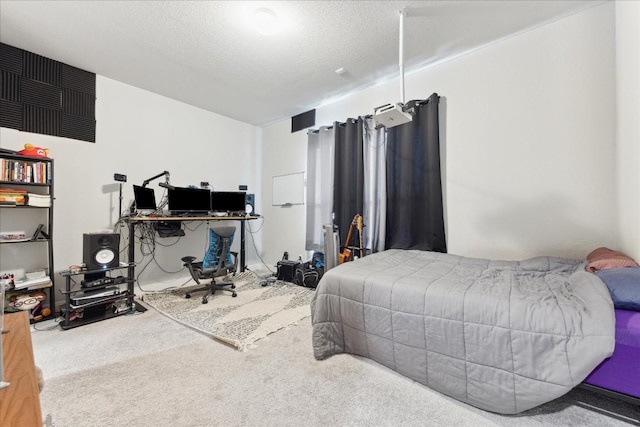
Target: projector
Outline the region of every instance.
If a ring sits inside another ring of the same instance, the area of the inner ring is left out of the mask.
[[[412,121],[412,116],[408,113],[404,112],[403,104],[399,103],[394,104],[388,104],[374,109],[374,114],[373,119],[379,124],[389,128],[410,122]]]

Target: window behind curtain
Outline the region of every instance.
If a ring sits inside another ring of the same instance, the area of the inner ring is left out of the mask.
[[[332,223],[334,176],[334,148],[335,132],[334,127],[330,126],[308,132],[307,164],[306,223],[306,230],[305,249],[309,251],[324,251],[323,225]]]

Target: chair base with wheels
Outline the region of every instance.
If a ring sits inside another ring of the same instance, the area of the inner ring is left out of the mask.
[[[192,256],[182,257],[183,265],[188,268],[194,281],[198,284],[202,284],[199,280],[212,280],[208,283],[199,288],[191,290],[185,294],[185,298],[191,298],[191,293],[207,290],[207,292],[202,297],[202,303],[205,304],[208,302],[208,296],[216,293],[216,290],[224,290],[232,292],[232,297],[237,297],[237,294],[235,290],[236,286],[232,281],[228,280],[216,282],[214,277],[207,277],[207,270],[202,268],[202,262],[193,262],[196,258]],[[235,272],[231,274],[234,276]]]
[[[185,298],[191,298],[191,293],[205,290],[206,291],[202,298],[202,303],[207,304],[209,295],[215,294],[216,290],[221,290],[230,291],[233,297],[237,296],[235,284],[230,280],[225,280],[220,282],[216,282],[216,278],[230,275],[234,276],[237,268],[237,252],[231,252],[230,249],[235,231],[235,226],[221,226],[210,229],[210,246],[202,262],[193,262],[197,259],[192,256],[186,256],[182,258],[183,264],[189,271],[194,281],[200,285],[202,280],[210,280],[210,282],[202,287],[190,291],[185,294]]]

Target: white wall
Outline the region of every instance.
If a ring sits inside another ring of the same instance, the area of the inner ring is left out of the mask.
[[[620,249],[640,262],[640,74],[640,2],[622,1],[616,1],[616,55],[617,99],[617,169],[618,221],[620,240]]]
[[[617,247],[615,180],[615,141],[616,129],[614,5],[609,3],[483,48],[406,76],[406,99],[423,99],[436,92],[443,97],[446,122],[444,147],[448,252],[467,256],[516,259],[545,254],[581,258],[598,246]],[[264,129],[263,183],[273,175],[304,168],[306,135],[302,131],[291,135],[287,120]],[[299,252],[304,246],[304,206],[298,206],[285,213],[278,209],[265,209],[269,219],[264,242],[265,259],[275,262],[284,250]],[[317,126],[372,112],[375,106],[398,101],[398,80],[351,95],[334,104],[316,109]],[[420,17],[408,19],[406,25],[420,25]],[[263,186],[265,200],[271,196]]]
[[[56,272],[82,262],[82,233],[113,228],[118,218],[118,185],[113,179],[114,172],[127,175],[128,180],[123,189],[123,209],[128,207],[133,197],[132,186],[166,170],[171,173],[171,183],[178,186],[197,185],[202,181],[208,181],[216,191],[237,190],[240,184],[249,185],[249,192],[258,193],[261,173],[260,146],[261,132],[259,128],[97,75],[97,95],[96,106],[97,128],[95,144],[81,141],[22,132],[4,128],[0,129],[0,147],[18,150],[26,143],[49,148],[51,157],[55,159],[54,264]],[[168,247],[159,245],[172,245],[177,238],[160,239],[156,252],[156,261],[165,271],[172,272],[182,270],[180,258],[186,255],[203,256],[206,243],[206,223],[202,223],[196,232],[190,232],[175,245]],[[177,274],[167,274],[155,265],[146,269],[140,278],[140,285],[189,276],[185,269]],[[165,190],[157,185],[163,179],[158,179],[148,186],[155,189],[158,202]],[[255,252],[248,242],[248,264],[256,261]],[[57,280],[56,287],[62,287],[62,280]],[[189,227],[196,228],[198,223],[189,223]],[[239,232],[234,246],[238,246]],[[143,259],[144,265],[151,257]]]
[[[263,148],[262,187],[263,203],[261,212],[264,221],[263,238],[262,244],[264,249],[263,258],[270,269],[274,271],[277,260],[281,259],[284,251],[288,251],[292,260],[301,255],[306,261],[305,242],[305,231],[306,205],[278,206],[272,206],[272,182],[274,176],[302,172],[306,170],[306,131],[299,131],[292,134],[290,120],[285,120],[263,129]]]

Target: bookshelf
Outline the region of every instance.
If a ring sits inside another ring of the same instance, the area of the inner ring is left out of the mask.
[[[54,162],[52,158],[24,156],[2,150],[0,154],[0,214],[3,218],[0,222],[0,257],[2,261],[0,269],[0,285],[5,287],[5,312],[28,311],[31,322],[47,319],[55,316],[55,305],[53,251],[53,203],[54,199],[53,172]]]

